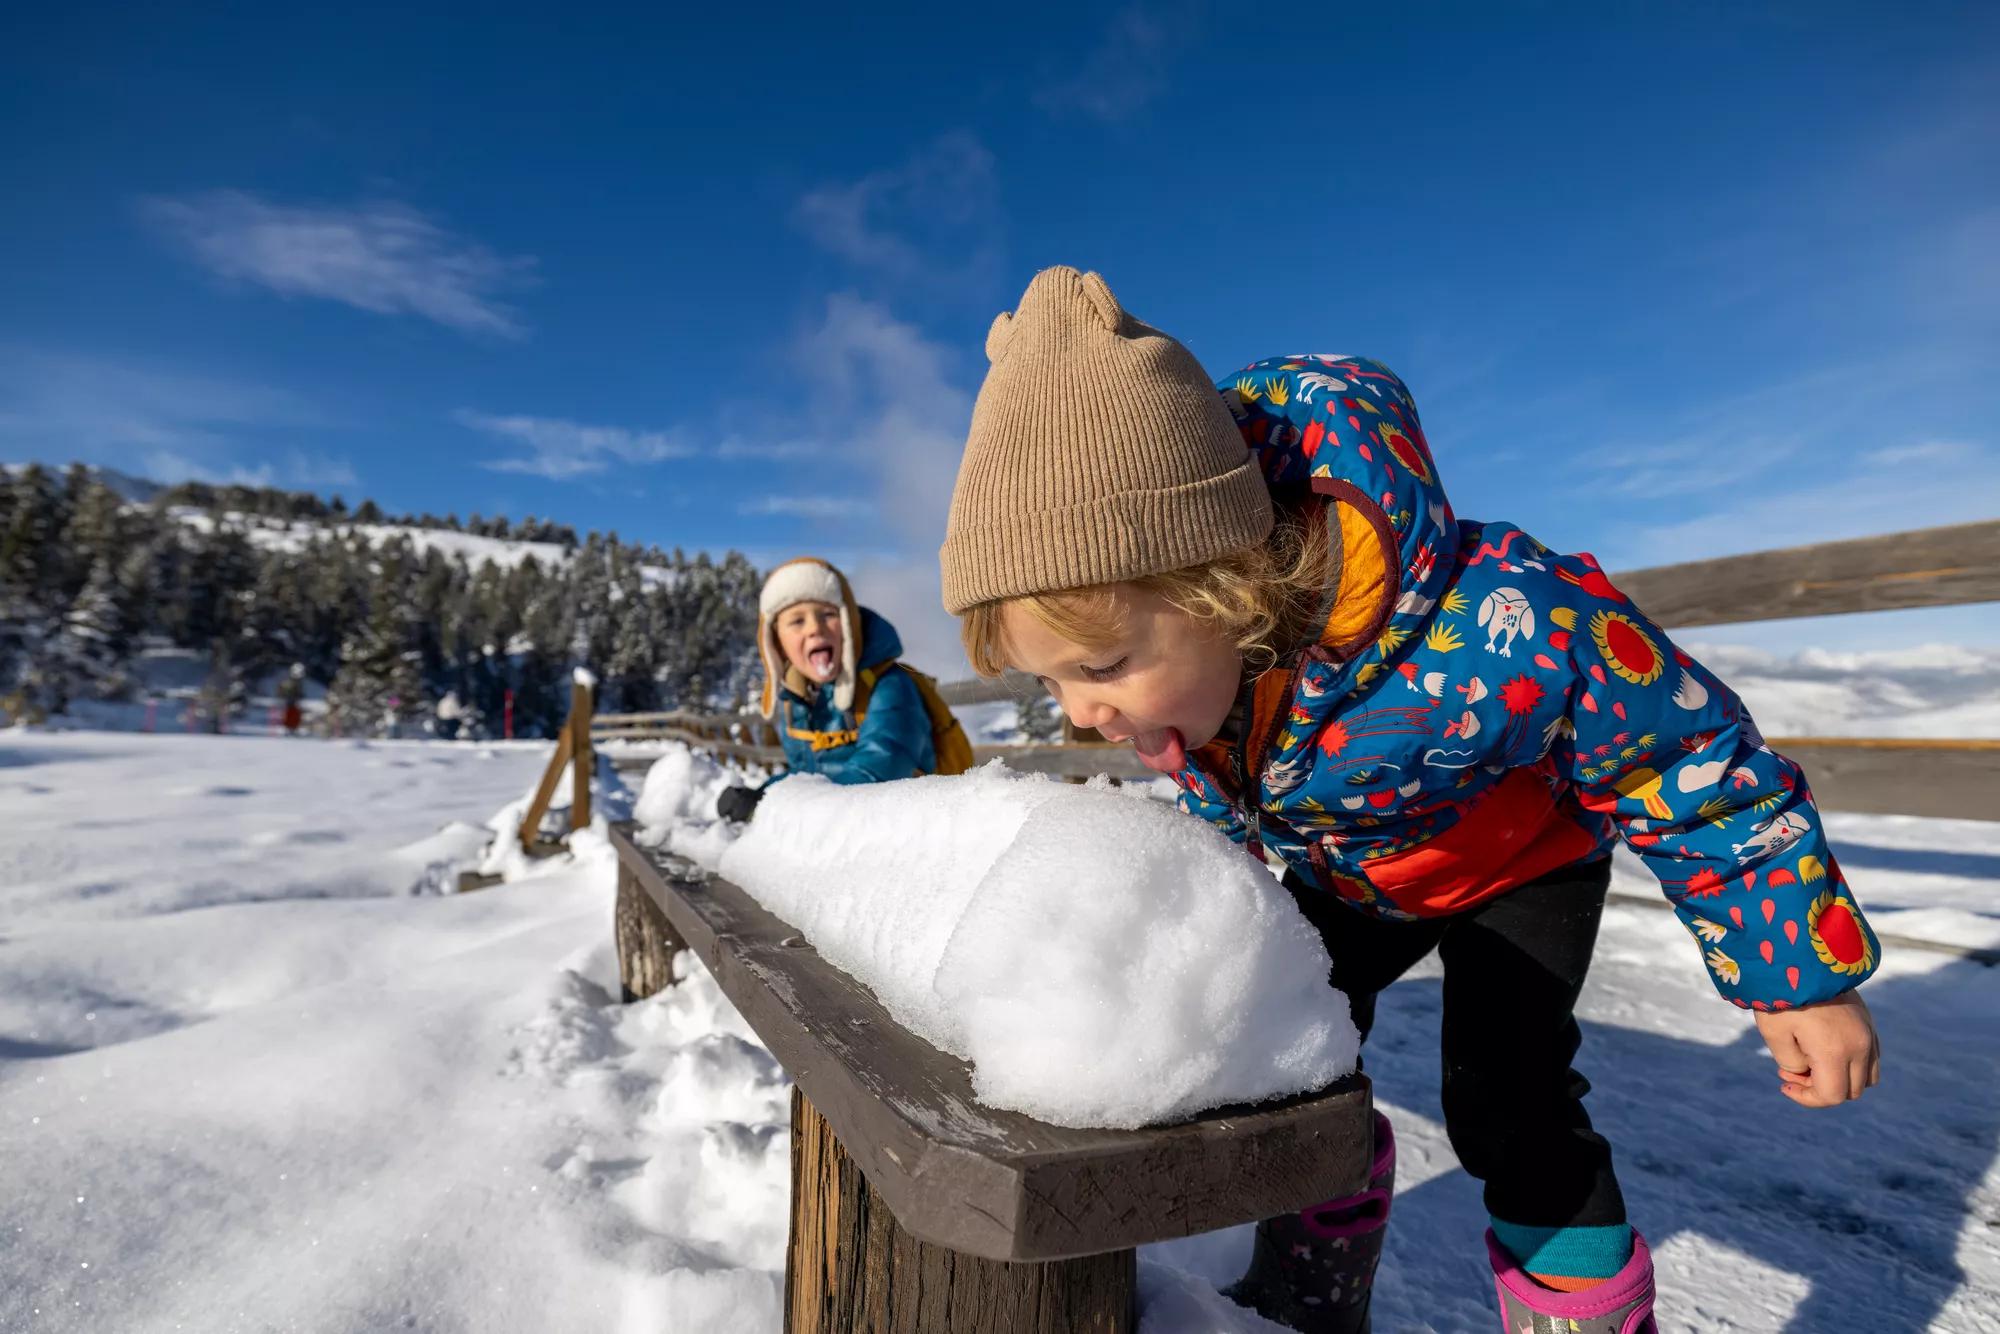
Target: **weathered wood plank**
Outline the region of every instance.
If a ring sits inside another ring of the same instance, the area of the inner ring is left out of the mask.
[[[549,806],[561,777],[573,754],[573,738],[572,731],[566,724],[559,732],[555,749],[524,815],[519,831],[519,838],[524,848],[531,850],[539,839],[541,821]]]
[[[1156,775],[1141,763],[1129,746],[1108,744],[1101,743],[1012,745],[975,747],[975,758],[980,764],[996,759],[1018,770],[1069,778],[1086,778],[1100,774],[1122,779],[1150,778]]]
[[[2000,820],[2000,740],[1912,740],[1864,738],[1777,738],[1768,739],[1772,748],[1803,765],[1817,802],[1826,810],[1949,818]],[[1101,773],[1132,781],[1154,777],[1126,746],[1053,746],[983,747],[975,752],[982,763],[995,757],[1020,770],[1070,777]]]
[[[1772,738],[1769,746],[1801,764],[1816,802],[1826,810],[2000,821],[2000,741],[1966,743],[1823,738]]]
[[[985,703],[1037,698],[1045,692],[1037,679],[1022,672],[1010,671],[998,678],[972,678],[940,684],[939,695],[950,705]]]
[[[640,885],[630,868],[620,863],[614,917],[614,938],[620,973],[622,1000],[627,1003],[653,995],[673,984],[675,956],[687,946]]]
[[[1873,611],[2000,601],[2000,519],[1905,532],[1613,573],[1610,579],[1655,621],[1669,629]]]
[[[972,1098],[968,1066],[903,1030],[864,987],[822,959],[794,930],[727,881],[696,879],[669,858],[639,849],[621,828],[612,835],[621,861],[811,1100],[905,1229],[921,1240],[992,1259],[1043,1260],[1103,1252],[1263,1217],[1357,1190],[1364,1184],[1372,1133],[1370,1086],[1357,1074],[1311,1096],[1209,1113],[1183,1125],[1134,1131],[1067,1129],[981,1105]]]
[[[636,730],[607,737],[600,734],[598,740],[676,740],[725,758],[768,765],[784,764],[784,753],[781,746],[718,739],[676,727],[659,727],[642,731]]]
[[[2000,739],[1775,738],[1768,744],[1803,765],[1823,809],[1945,818],[2000,819]],[[974,755],[980,764],[997,759],[1018,770],[1076,779],[1102,774],[1123,780],[1142,781],[1155,777],[1126,745],[1046,745],[976,746]],[[683,733],[649,733],[649,737],[671,736],[727,757],[767,764],[782,764],[782,750],[713,741]],[[620,768],[639,769],[651,761],[619,760]]]
[[[580,680],[572,682],[570,714],[565,726],[571,735],[573,784],[572,789],[571,830],[589,827],[591,819],[591,784],[595,770],[591,740],[590,723],[592,708],[592,688]]]
[[[1129,1334],[1136,1322],[1136,1252],[1131,1248],[1065,1260],[1010,1262],[965,1254],[921,1241],[899,1225],[891,1208],[846,1153],[830,1125],[795,1086],[792,1103],[792,1222],[788,1246],[785,1328],[788,1334],[1041,1334],[1076,1331],[1080,1334]]]

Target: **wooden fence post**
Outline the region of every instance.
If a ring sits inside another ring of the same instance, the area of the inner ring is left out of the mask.
[[[1067,1260],[1016,1262],[992,1260],[922,1242],[904,1231],[809,1100],[795,1086],[792,1099],[792,1207],[784,1329],[788,1334],[1130,1334],[1136,1327],[1136,1251],[1130,1248]]]
[[[571,830],[587,828],[591,820],[591,781],[594,775],[594,757],[590,732],[593,704],[593,685],[580,678],[573,681],[570,712],[567,724],[571,739],[571,762],[573,773],[573,794],[571,812]]]
[[[523,848],[532,854],[540,837],[540,822],[551,801],[564,769],[572,755],[573,734],[566,724],[558,733],[557,747],[540,781],[520,826],[519,835]]]
[[[620,862],[614,918],[614,934],[621,981],[621,999],[627,1003],[648,997],[674,984],[674,957],[687,946],[655,903],[646,894],[631,870]]]

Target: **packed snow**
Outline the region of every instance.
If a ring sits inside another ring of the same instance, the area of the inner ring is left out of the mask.
[[[719,762],[707,753],[695,751],[682,742],[670,741],[657,746],[659,757],[649,765],[634,810],[637,841],[646,846],[658,847],[712,871],[718,868],[724,853],[737,837],[739,829],[717,816],[717,798],[731,785],[761,786],[769,777],[763,771]]]
[[[992,766],[963,775],[848,787],[805,774],[772,786],[746,831],[721,858],[719,871],[805,935],[826,959],[868,985],[904,1027],[972,1063],[974,1093],[981,1101],[1063,1125],[1128,1127],[1179,1120],[1206,1108],[1313,1090],[1352,1070],[1358,1045],[1345,997],[1327,985],[1327,951],[1284,890],[1217,831],[1162,804],[1106,786],[1073,786]]]
[[[509,883],[474,894],[442,894],[491,834],[481,817],[519,802],[546,761],[548,746],[0,732],[0,1329],[45,1331],[422,1330],[550,1334],[772,1334],[781,1327],[787,1182],[786,1077],[698,966],[661,996],[621,1007],[609,937],[615,874],[601,841],[582,835],[576,855],[521,865]],[[1895,946],[1865,990],[1884,1033],[1884,1084],[1855,1106],[1813,1113],[1784,1100],[1746,1015],[1716,1000],[1686,934],[1668,913],[1613,905],[1580,1009],[1593,1116],[1614,1143],[1634,1218],[1656,1246],[1663,1331],[1814,1332],[1851,1326],[1982,1334],[2000,1329],[2000,969]],[[1383,1333],[1491,1334],[1478,1186],[1457,1167],[1437,1114],[1439,975],[1433,960],[1384,996],[1366,1067],[1399,1134],[1399,1187],[1374,1313]],[[1829,823],[1845,868],[1876,915],[1934,905],[1994,916],[2000,895],[2000,824],[1835,815]],[[1215,1293],[1247,1258],[1248,1227],[1141,1249],[1144,1334],[1270,1334]],[[728,770],[689,762],[695,791],[675,832],[704,826]]]

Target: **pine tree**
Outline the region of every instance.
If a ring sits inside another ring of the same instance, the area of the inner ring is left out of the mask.
[[[109,562],[100,557],[63,620],[51,647],[51,670],[61,673],[63,691],[70,698],[123,699],[130,693],[131,680],[126,670],[130,645],[128,634],[130,611],[122,602],[124,591]]]
[[[93,475],[78,476],[71,474],[71,504],[63,536],[65,573],[63,592],[66,598],[74,601],[100,562],[116,570],[128,552],[130,526],[125,519],[123,499]]]
[[[606,660],[607,668],[604,686],[606,697],[615,707],[630,712],[650,711],[659,708],[658,670],[660,643],[655,599],[648,596],[637,578],[632,578],[623,588],[612,648]]]
[[[64,571],[61,537],[66,524],[67,509],[53,479],[39,464],[29,464],[14,476],[9,490],[8,521],[5,532],[0,534],[0,585],[22,601],[21,614],[50,615]]]
[[[248,706],[249,698],[247,683],[240,668],[233,660],[229,642],[219,641],[212,647],[208,672],[197,699],[198,713],[206,730],[217,733],[234,730],[235,722]]]

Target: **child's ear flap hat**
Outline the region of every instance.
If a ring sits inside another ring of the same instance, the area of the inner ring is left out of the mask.
[[[1037,273],[1014,311],[996,318],[985,343],[990,366],[976,402],[940,554],[944,606],[956,616],[983,602],[1123,581],[1196,565],[1263,541],[1272,529],[1273,513],[1267,485],[1211,379],[1185,346],[1125,313],[1100,275],[1058,266]]]
[[[775,711],[779,687],[788,682],[788,674],[796,676],[777,641],[776,620],[783,611],[802,602],[822,602],[840,608],[842,636],[839,671],[831,683],[835,706],[844,712],[852,707],[856,688],[860,630],[858,607],[845,576],[828,562],[804,556],[777,566],[767,577],[760,594],[757,638],[763,667],[763,683],[760,698],[761,714],[769,720]],[[801,675],[793,684],[795,693],[806,694],[808,684]]]

